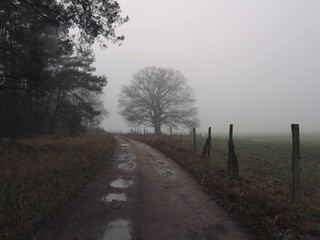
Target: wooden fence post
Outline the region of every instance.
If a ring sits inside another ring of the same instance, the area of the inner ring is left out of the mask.
[[[229,132],[228,147],[228,162],[227,171],[227,175],[231,177],[232,175],[232,159],[230,147],[233,136],[233,124],[230,124],[229,128]]]
[[[228,150],[228,163],[227,174],[233,178],[236,179],[240,178],[239,177],[239,171],[238,160],[235,152],[233,140],[233,124],[230,124],[229,131]]]
[[[196,130],[197,129],[193,128],[193,138],[194,148],[196,151]]]
[[[208,138],[206,140],[203,150],[203,156],[208,156],[210,159],[211,153],[211,127],[209,127],[208,132]]]
[[[172,127],[170,127],[170,136],[174,135],[172,133]]]
[[[207,151],[208,155],[209,159],[211,156],[211,127],[209,127],[208,132],[208,153]]]
[[[300,139],[299,128],[299,124],[293,124],[291,125],[292,137],[292,164],[293,184],[293,202],[297,202],[299,200],[300,190],[300,173],[301,169],[300,164]]]

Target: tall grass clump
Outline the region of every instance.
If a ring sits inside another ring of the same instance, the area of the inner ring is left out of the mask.
[[[46,136],[21,139],[10,144],[1,144],[0,153],[0,239],[8,240],[15,239],[23,239],[31,235],[33,231],[42,226],[43,222],[59,207],[66,202],[86,184],[92,178],[105,162],[115,147],[115,142],[112,136],[101,134],[99,135],[88,135],[76,137],[50,137]]]

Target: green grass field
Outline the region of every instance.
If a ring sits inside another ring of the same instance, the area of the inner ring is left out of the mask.
[[[291,184],[292,178],[292,141],[290,135],[264,136],[250,135],[252,136],[238,136],[234,137],[235,148],[239,163],[240,173],[241,176],[247,178],[252,176],[256,178],[260,178],[267,181],[271,180],[280,184]],[[301,164],[301,185],[302,195],[312,194],[320,197],[320,135],[302,135],[300,140]],[[227,162],[228,146],[227,144],[228,140],[227,136],[223,137],[212,137],[212,158],[213,164],[226,168]],[[197,136],[197,150],[201,153],[205,141],[205,137]],[[193,140],[191,136],[183,136],[182,143],[187,146],[193,147]],[[181,137],[175,137],[178,139],[181,141]]]
[[[139,139],[147,142],[174,159],[194,175],[199,182],[204,188],[215,196],[217,200],[228,210],[230,214],[239,217],[251,231],[255,233],[261,239],[319,239],[320,233],[320,135],[301,135],[300,139],[301,147],[301,189],[300,202],[292,204],[292,177],[291,168],[292,141],[290,135],[261,136],[255,135],[248,135],[234,136],[235,149],[239,162],[240,180],[232,180],[226,175],[228,154],[228,137],[223,135],[217,136],[212,136],[212,155],[210,159],[201,157],[202,152],[206,137],[197,136],[197,151],[193,151],[193,136],[189,135],[182,136],[164,136],[157,138],[150,136],[140,136]]]
[[[18,140],[9,145],[4,143],[0,145],[0,239],[6,240],[19,239],[29,239],[33,231],[42,226],[43,222],[57,210],[61,206],[71,198],[93,177],[105,162],[107,158],[113,151],[115,146],[115,142],[112,136],[104,134],[98,135],[89,135],[77,137],[48,137],[44,136]]]

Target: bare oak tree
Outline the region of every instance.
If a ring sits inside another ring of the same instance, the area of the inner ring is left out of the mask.
[[[140,70],[134,75],[130,85],[125,86],[124,85],[120,94],[119,103],[120,113],[129,124],[133,126],[137,126],[141,125],[154,128],[156,134],[161,134],[161,126],[174,127],[184,126],[187,127],[194,127],[198,126],[197,110],[194,106],[195,100],[193,89],[187,84],[187,80],[183,74],[176,70],[158,67],[152,67],[146,67]]]

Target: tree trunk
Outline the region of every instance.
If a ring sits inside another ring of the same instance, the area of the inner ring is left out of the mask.
[[[60,105],[60,99],[61,91],[61,87],[59,87],[59,88],[56,101],[56,106],[54,114],[52,119],[51,130],[50,129],[51,134],[54,134],[55,133],[55,129],[56,121],[57,116]]]
[[[155,134],[157,135],[161,135],[161,125],[159,124],[155,124],[154,130],[155,128]]]
[[[161,127],[159,126],[155,126],[154,129],[154,133],[157,135],[161,135]]]

